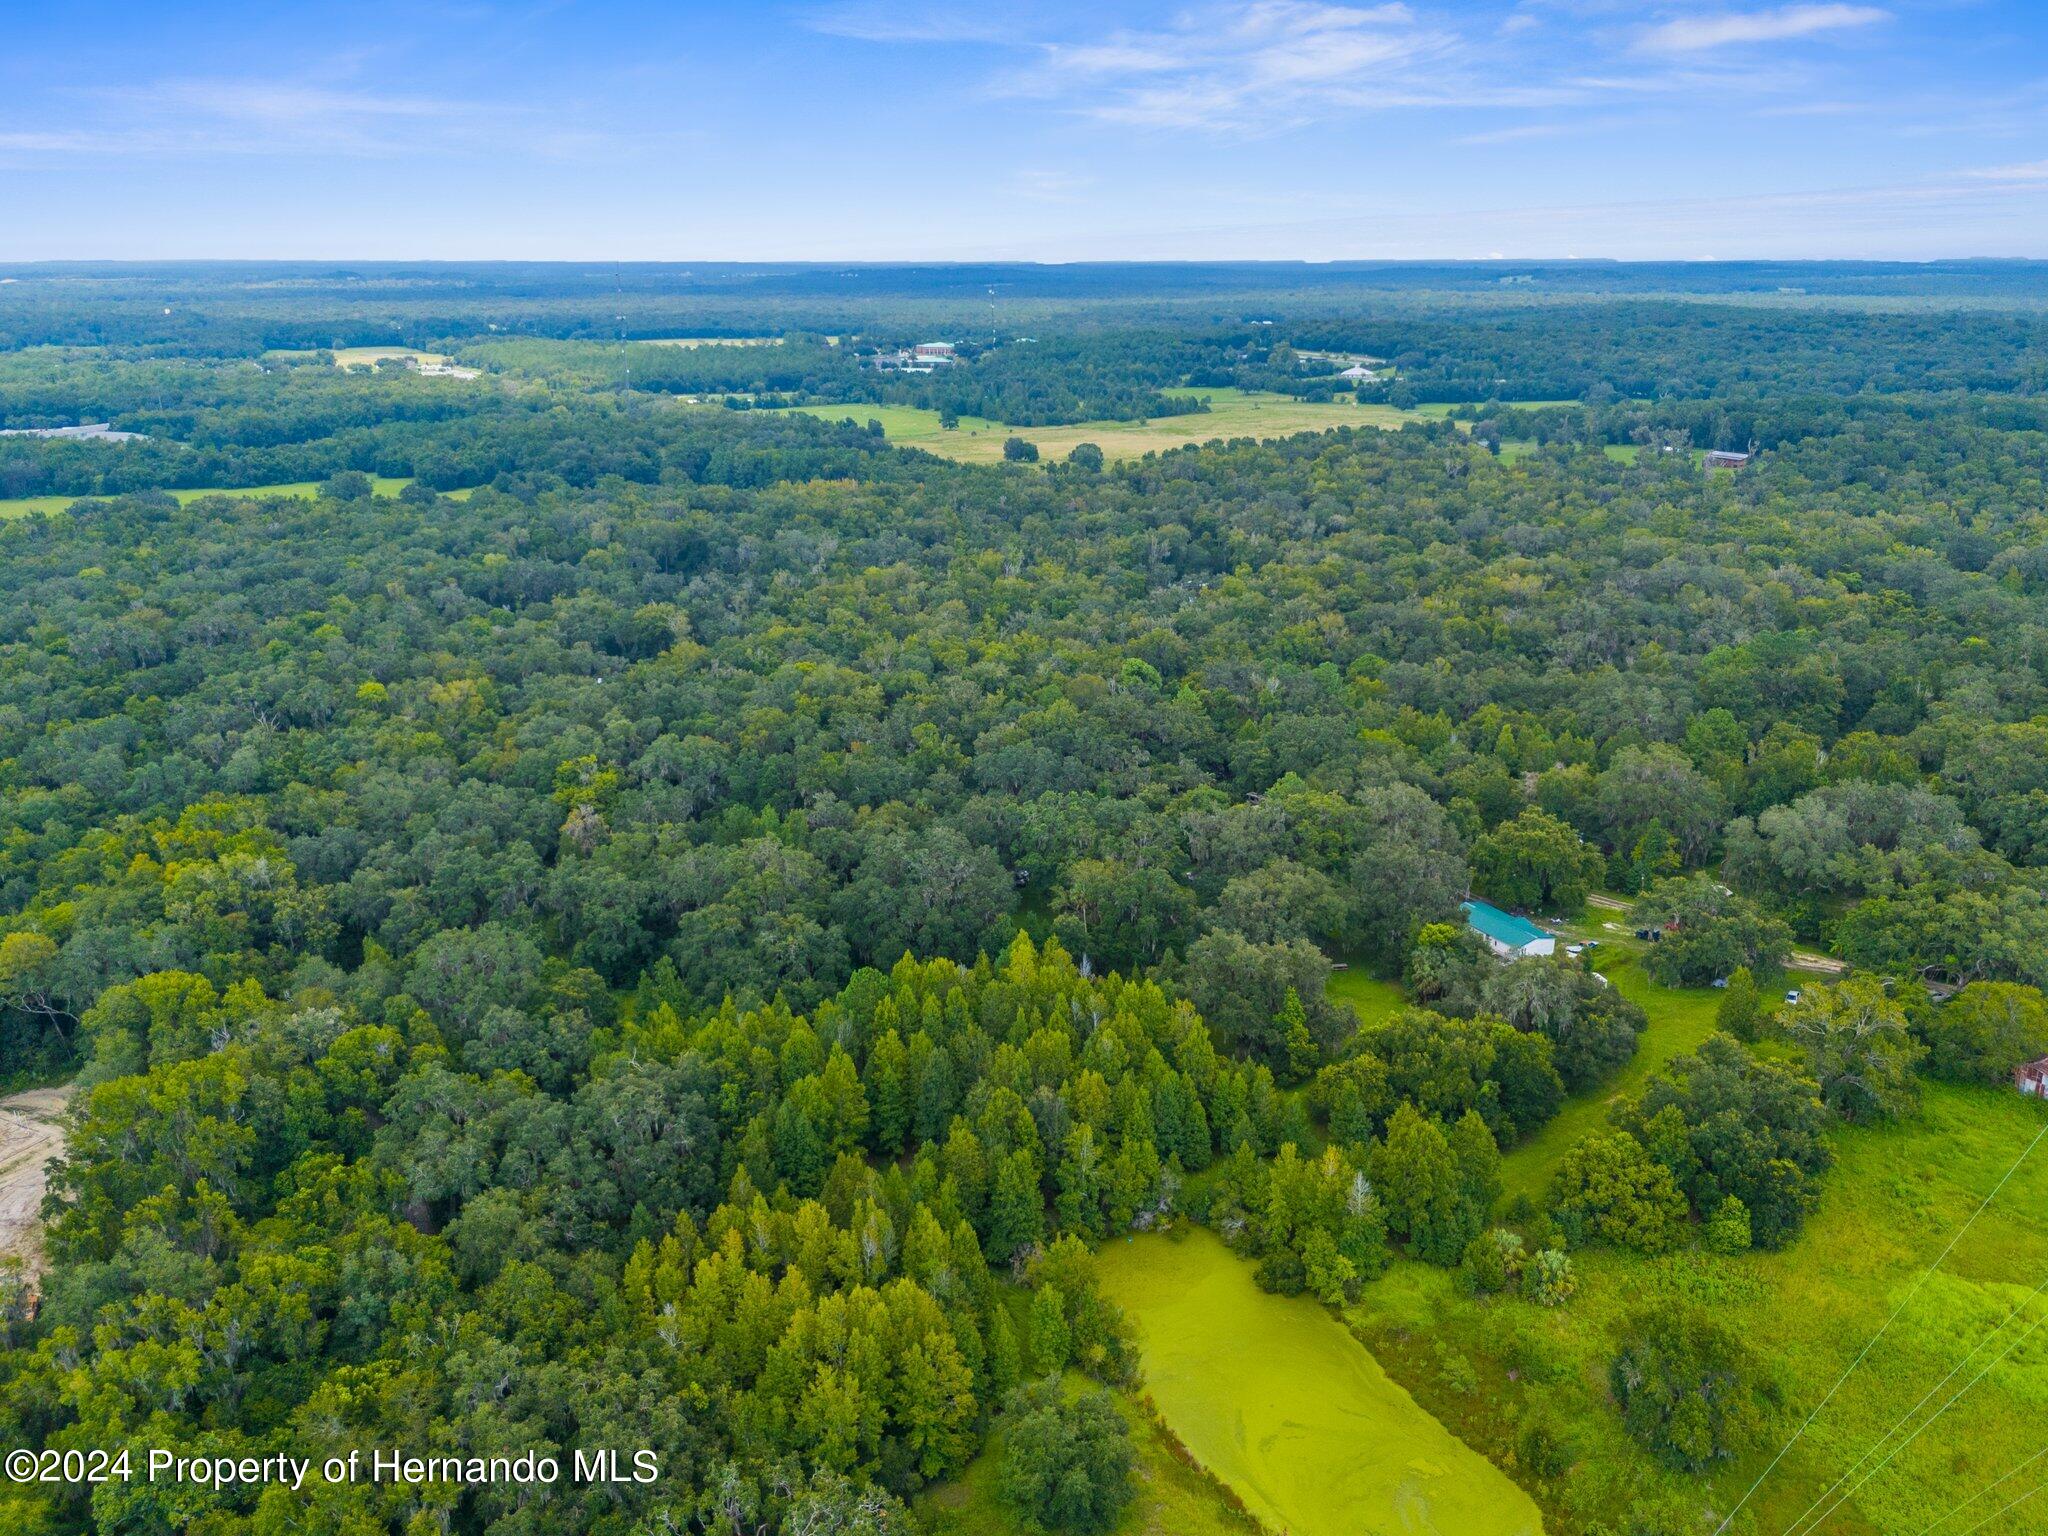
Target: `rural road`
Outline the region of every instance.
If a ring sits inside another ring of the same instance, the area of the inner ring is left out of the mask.
[[[61,1117],[71,1090],[67,1087],[33,1089],[0,1100],[0,1257],[20,1255],[35,1263],[40,1257],[39,1213],[45,1189],[45,1164],[61,1151],[63,1139]]]

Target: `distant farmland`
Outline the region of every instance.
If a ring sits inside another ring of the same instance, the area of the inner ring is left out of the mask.
[[[963,462],[1000,462],[1004,440],[1015,435],[1036,444],[1044,460],[1063,460],[1078,443],[1095,443],[1109,459],[1124,459],[1214,439],[1250,438],[1269,439],[1344,426],[1394,429],[1420,416],[1388,406],[1359,404],[1354,401],[1305,402],[1287,395],[1224,388],[1216,389],[1168,389],[1166,395],[1206,397],[1210,411],[1141,421],[1094,421],[1054,427],[1013,427],[983,418],[963,416],[952,430],[941,427],[937,411],[919,407],[859,403],[788,407],[827,420],[880,421],[888,440]]]

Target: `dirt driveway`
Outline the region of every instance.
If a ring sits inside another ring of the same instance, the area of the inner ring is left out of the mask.
[[[61,1151],[63,1139],[61,1117],[70,1093],[69,1086],[29,1090],[0,1100],[0,1256],[21,1255],[33,1264],[40,1259],[40,1208],[45,1189],[47,1162]]]

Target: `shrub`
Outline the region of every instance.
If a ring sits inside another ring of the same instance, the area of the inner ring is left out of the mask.
[[[1928,1069],[1941,1077],[1960,1082],[2007,1083],[2016,1066],[2048,1055],[2048,1001],[2038,988],[2005,982],[1979,981],[1964,987],[1945,1004],[1927,1011],[1916,1023],[1916,1032],[1928,1048]]]
[[[1524,1256],[1520,1237],[1508,1230],[1496,1227],[1475,1237],[1466,1247],[1460,1266],[1460,1277],[1468,1292],[1479,1295],[1490,1295],[1510,1290],[1522,1270]]]
[[[1767,1012],[1749,966],[1736,967],[1727,979],[1727,986],[1717,1005],[1716,1022],[1718,1028],[1743,1042],[1753,1042],[1759,1037]]]
[[[1012,1400],[997,1486],[1001,1498],[1036,1529],[1080,1536],[1095,1536],[1112,1529],[1133,1495],[1133,1458],[1128,1427],[1106,1391],[1089,1387],[1069,1400],[1057,1380],[1046,1380],[1021,1390]]]
[[[1687,1204],[1669,1169],[1652,1159],[1639,1141],[1624,1132],[1609,1132],[1586,1137],[1568,1151],[1555,1174],[1552,1188],[1553,1218],[1572,1246],[1605,1243],[1645,1253],[1662,1253],[1677,1244],[1687,1213]]]
[[[1524,1266],[1522,1277],[1522,1293],[1525,1299],[1542,1306],[1551,1307],[1561,1306],[1576,1290],[1576,1277],[1569,1258],[1562,1249],[1552,1247],[1540,1250],[1531,1256]]]
[[[1546,1417],[1535,1417],[1524,1423],[1517,1437],[1516,1452],[1520,1463],[1538,1478],[1548,1480],[1560,1476],[1571,1467],[1575,1458],[1569,1441],[1560,1427]]]
[[[1763,1402],[1768,1394],[1751,1354],[1736,1335],[1695,1305],[1664,1306],[1635,1313],[1623,1324],[1623,1343],[1611,1362],[1609,1380],[1627,1432],[1667,1464],[1692,1473],[1742,1453],[1754,1443],[1763,1422]]]
[[[1749,1211],[1739,1198],[1732,1194],[1726,1196],[1704,1225],[1703,1240],[1708,1251],[1726,1255],[1746,1252],[1751,1248],[1753,1239]]]

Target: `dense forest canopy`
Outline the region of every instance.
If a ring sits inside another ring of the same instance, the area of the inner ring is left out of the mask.
[[[0,1075],[79,1084],[39,1282],[13,1274],[0,1309],[0,1418],[14,1444],[260,1455],[403,1445],[450,1455],[650,1447],[654,1483],[281,1489],[57,1485],[0,1496],[9,1530],[209,1532],[896,1531],[1008,1421],[1007,1496],[1077,1531],[1122,1508],[1123,1421],[1041,1379],[1134,1380],[1132,1332],[1095,1283],[1089,1245],[1184,1214],[1214,1225],[1274,1289],[1340,1304],[1398,1260],[1457,1267],[1472,1290],[1567,1306],[1578,1249],[1774,1251],[1796,1242],[1830,1174],[1832,1127],[1910,1111],[1919,1074],[1994,1082],[2048,1037],[2048,431],[2034,310],[1748,303],[1762,283],[1900,297],[1896,268],[1792,268],[1709,273],[1738,303],[1668,297],[1669,271],[1621,271],[1600,296],[1510,306],[1446,292],[1497,273],[1219,269],[1155,291],[1099,271],[1015,278],[1042,334],[911,379],[861,369],[850,339],[904,340],[987,276],[879,273],[860,309],[819,273],[473,271],[285,269],[259,294],[235,270],[32,270],[0,296],[0,425],[111,421],[147,442],[0,438],[0,494],[108,497],[0,524]],[[1346,353],[1383,357],[1417,399],[1472,404],[1458,419],[1192,447],[1133,460],[961,465],[891,447],[878,430],[676,398],[737,393],[977,412],[1019,425],[1157,410],[1162,388],[1322,389]],[[1728,983],[1720,1031],[1649,1076],[1571,1149],[1540,1201],[1502,1202],[1500,1158],[1634,1058],[1644,1011],[1576,960],[1494,961],[1458,921],[1471,892],[1552,915],[1613,890],[1668,937],[1644,961],[1660,984]],[[1690,1474],[1740,1454],[1778,1405],[1735,1339],[1693,1314],[1645,1320],[1615,1359],[1615,1412],[1648,1456]],[[1758,984],[1796,944],[1824,947],[1862,973],[1803,1002],[1765,1050]],[[401,337],[480,362],[478,380],[337,369],[325,347]],[[709,316],[777,347],[623,348],[589,329],[593,303],[680,335]],[[1365,1025],[1326,989],[1335,964],[1401,980],[1405,1005]],[[303,481],[319,495],[174,498],[165,491]],[[1685,448],[1759,445],[1740,474],[1703,474]],[[1168,302],[1215,309],[1250,293],[1272,314],[1171,322]],[[1546,1509],[1590,1532],[1567,1459]],[[2036,271],[1988,265],[1965,284],[1994,297]],[[1707,1417],[1676,1407],[1705,1371],[1718,1394]]]

